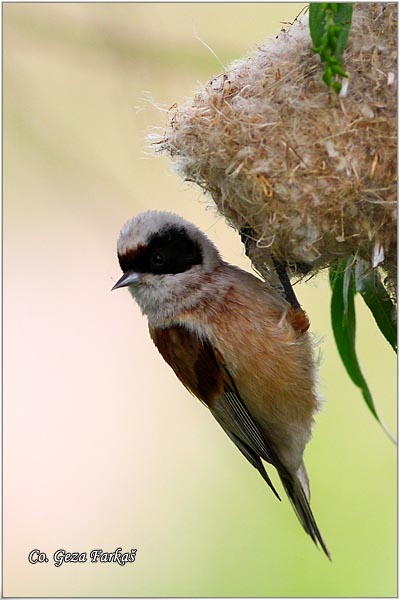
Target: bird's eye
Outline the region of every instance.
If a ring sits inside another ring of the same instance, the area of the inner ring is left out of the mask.
[[[161,251],[155,250],[157,251],[153,251],[150,257],[151,264],[156,267],[160,267],[164,266],[165,262],[165,256]]]

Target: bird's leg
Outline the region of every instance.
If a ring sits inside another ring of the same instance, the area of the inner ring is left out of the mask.
[[[275,271],[279,279],[285,298],[296,312],[302,310],[300,303],[298,301],[292,286],[284,264],[280,262],[272,255],[271,255]],[[245,252],[248,257],[251,258],[251,248],[256,245],[256,236],[253,229],[247,225],[240,229],[240,233],[241,239],[245,247]],[[257,269],[260,271],[264,278],[267,278],[258,264]]]
[[[250,226],[246,225],[247,226],[242,227],[239,232],[241,237],[241,240],[245,247],[245,253],[248,258],[250,258],[250,247],[255,244],[255,236],[254,231]]]
[[[277,260],[272,254],[272,258],[275,269],[283,288],[285,294],[286,300],[290,303],[294,310],[302,310],[300,303],[298,301],[292,286],[284,264],[277,261]]]

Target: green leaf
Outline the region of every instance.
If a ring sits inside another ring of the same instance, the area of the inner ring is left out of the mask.
[[[392,347],[395,352],[397,352],[397,314],[396,309],[390,297],[381,281],[380,275],[376,269],[371,269],[367,263],[361,259],[357,259],[355,270],[355,280],[356,290],[360,293],[371,312],[381,332]]]
[[[350,288],[353,281],[352,265],[354,261],[352,254],[348,259],[345,266],[343,276],[343,308],[345,316],[349,313],[349,297],[354,297],[354,294]],[[355,323],[354,321],[354,329],[352,329],[352,334],[355,338]],[[350,323],[352,327],[353,323]]]
[[[325,33],[326,16],[326,12],[323,7],[323,3],[310,3],[309,10],[309,25],[311,38],[313,43],[315,47],[319,47],[321,45],[323,37]]]
[[[334,17],[335,24],[339,25],[339,31],[336,42],[336,50],[335,57],[339,60],[346,47],[349,35],[352,19],[353,3],[337,3],[337,11]]]
[[[325,66],[325,70],[322,79],[330,88],[339,93],[341,88],[341,83],[335,78],[340,77],[349,77],[342,67],[342,54],[345,49],[349,35],[351,25],[353,5],[352,3],[310,3],[309,8],[309,25],[310,33],[313,44],[313,51],[319,54],[322,62]]]
[[[365,402],[375,418],[380,424],[390,438],[394,441],[393,437],[387,430],[380,418],[376,410],[373,399],[365,379],[362,373],[358,360],[355,347],[356,333],[356,322],[354,298],[356,291],[354,271],[350,265],[353,259],[352,258],[346,263],[343,261],[330,268],[329,276],[332,291],[331,308],[331,314],[332,326],[335,340],[338,350],[340,356],[348,374],[355,385],[360,388]]]
[[[328,25],[327,21],[331,21],[339,28],[335,42],[335,55],[338,60],[346,47],[351,25],[353,5],[352,3],[321,3],[311,2],[309,8],[309,25],[311,38],[313,43],[316,48],[320,46],[328,32]]]

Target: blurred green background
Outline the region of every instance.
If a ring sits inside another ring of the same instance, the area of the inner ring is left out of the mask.
[[[280,504],[201,405],[188,394],[161,359],[148,337],[146,321],[127,293],[109,293],[120,273],[115,248],[119,229],[129,217],[147,208],[177,211],[207,232],[228,260],[250,270],[238,237],[219,217],[199,191],[173,175],[168,158],[153,158],[146,148],[145,137],[152,127],[164,127],[167,108],[186,99],[222,67],[198,37],[211,47],[223,64],[242,56],[297,15],[303,4],[195,4],[7,3],[3,5],[4,193],[4,596],[397,596],[396,450],[369,413],[359,393],[346,376],[333,342],[329,318],[329,287],[323,277],[297,287],[298,296],[310,316],[313,331],[323,353],[320,371],[321,392],[326,400],[305,455],[311,482],[313,511],[334,558],[331,564],[302,531],[286,498]],[[396,429],[396,360],[363,306],[358,302],[358,354],[381,415],[393,434]],[[97,548],[110,550],[138,548],[136,563],[124,566],[86,563],[53,567],[52,555],[58,548],[82,552]],[[47,553],[50,563],[30,565],[26,557],[34,547]]]

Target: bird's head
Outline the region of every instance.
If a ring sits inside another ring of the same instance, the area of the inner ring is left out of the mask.
[[[146,315],[151,316],[157,304],[158,311],[169,308],[169,312],[197,295],[192,293],[200,286],[206,274],[211,273],[222,261],[217,249],[207,236],[194,225],[173,213],[154,211],[147,211],[132,218],[122,227],[117,244],[118,258],[123,274],[112,289],[127,287]]]

